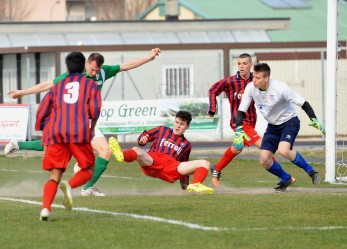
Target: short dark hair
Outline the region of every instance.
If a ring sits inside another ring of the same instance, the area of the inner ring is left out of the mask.
[[[270,76],[271,71],[269,66],[267,65],[269,64],[263,63],[259,63],[255,65],[254,64],[253,71],[256,72],[263,72],[265,76]]]
[[[179,111],[177,112],[175,117],[178,118],[179,118],[184,121],[188,123],[186,124],[189,125],[192,119],[191,113],[187,111]]]
[[[65,62],[69,73],[83,73],[85,68],[85,59],[84,55],[80,52],[70,52],[66,57]]]
[[[88,58],[88,62],[95,61],[98,67],[101,67],[104,63],[104,59],[103,55],[102,55],[99,53],[91,53]]]
[[[247,53],[243,53],[241,54],[240,54],[238,58],[250,58],[251,60],[251,55]]]

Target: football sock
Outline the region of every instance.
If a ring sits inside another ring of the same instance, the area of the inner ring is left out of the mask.
[[[53,180],[49,180],[44,186],[43,193],[43,197],[42,208],[47,208],[50,212],[51,210],[51,206],[55,197],[58,187],[58,183]]]
[[[128,150],[123,150],[124,161],[127,162],[132,162],[136,160],[137,158],[137,154],[135,150],[131,149],[126,149]]]
[[[204,181],[208,174],[208,169],[207,169],[203,167],[200,167],[196,169],[193,176],[192,183],[202,183]]]
[[[309,164],[307,162],[302,156],[299,152],[296,151],[296,156],[294,160],[293,159],[292,163],[305,170],[305,171],[308,175],[313,169],[313,167]]]
[[[90,180],[93,175],[92,171],[88,169],[82,169],[79,171],[68,181],[71,188],[75,188],[80,186],[84,184],[89,180]]]
[[[288,181],[290,179],[290,175],[286,172],[285,172],[281,166],[277,161],[273,161],[273,165],[268,169],[266,170],[268,171],[274,175],[278,177],[284,182]]]
[[[98,180],[106,169],[109,161],[100,157],[97,157],[95,164],[95,171],[92,177],[83,188],[85,190],[89,188],[90,187],[94,186],[94,185]]]
[[[18,144],[19,150],[31,150],[40,151],[44,151],[44,146],[42,144],[42,140],[34,140],[32,141],[27,141],[17,142]]]
[[[223,168],[225,168],[232,160],[236,155],[232,151],[230,146],[225,152],[221,159],[219,160],[215,166],[215,170],[219,172],[221,172]]]

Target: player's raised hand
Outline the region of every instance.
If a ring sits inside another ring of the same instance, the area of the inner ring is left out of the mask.
[[[233,141],[233,146],[237,149],[242,149],[244,146],[244,139],[247,139],[245,140],[250,141],[250,139],[248,135],[243,131],[242,126],[238,126],[236,129],[235,134]]]
[[[139,144],[142,145],[146,145],[147,144],[149,135],[147,133],[146,135],[141,137],[139,141]]]
[[[22,91],[20,90],[12,90],[6,94],[9,95],[10,95],[11,98],[14,99],[20,98],[23,97]]]
[[[216,114],[215,113],[211,111],[207,111],[207,114],[211,117],[212,117]]]
[[[151,60],[154,60],[156,56],[160,56],[158,55],[162,52],[161,51],[159,48],[155,48],[151,50],[150,56]]]
[[[312,118],[311,120],[311,124],[310,122],[309,126],[312,126],[317,129],[321,131],[324,135],[326,134],[325,130],[323,126],[316,118]]]

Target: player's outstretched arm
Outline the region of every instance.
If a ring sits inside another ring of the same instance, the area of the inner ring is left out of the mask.
[[[325,135],[325,130],[323,126],[318,120],[315,114],[313,109],[310,104],[309,104],[306,100],[302,106],[302,108],[306,113],[310,119],[311,121],[309,125],[319,130]]]
[[[53,81],[45,81],[33,86],[32,87],[20,90],[12,90],[6,94],[11,96],[11,98],[15,99],[20,98],[26,95],[32,94],[36,94],[45,91],[50,90],[54,85]]]
[[[128,61],[120,65],[120,71],[127,71],[138,67],[151,61],[155,59],[156,55],[157,57],[161,51],[159,48],[156,48],[152,49],[148,57],[135,59],[133,60]]]

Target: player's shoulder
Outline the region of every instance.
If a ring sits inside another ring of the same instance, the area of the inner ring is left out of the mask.
[[[120,65],[118,64],[114,64],[116,65],[102,65],[101,69],[105,71],[107,71],[111,69],[120,69]]]
[[[278,80],[274,80],[270,79],[270,86],[276,89],[281,90],[285,90],[288,86],[288,84],[282,81]]]

